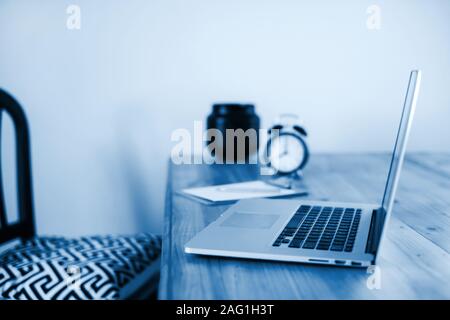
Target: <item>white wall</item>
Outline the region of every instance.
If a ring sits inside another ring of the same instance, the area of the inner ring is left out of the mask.
[[[446,0],[348,1],[330,1],[192,0],[64,1],[2,0],[0,6],[0,86],[12,92],[27,110],[31,125],[35,196],[39,233],[73,235],[112,232],[161,231],[167,161],[171,147],[170,132],[179,127],[192,128],[194,120],[204,120],[213,101],[254,101],[266,125],[280,112],[287,111],[300,113],[310,134],[310,145],[314,151],[381,151],[390,150],[410,68],[423,69],[423,84],[410,149],[424,151],[450,151],[450,145],[450,41],[450,2]],[[71,3],[81,7],[81,31],[66,30],[66,8]],[[381,31],[371,31],[366,28],[367,6],[377,4],[382,10]]]

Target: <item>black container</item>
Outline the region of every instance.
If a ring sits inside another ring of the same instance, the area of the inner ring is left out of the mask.
[[[217,152],[212,151],[213,156],[229,162],[232,160],[234,162],[248,162],[250,156],[257,152],[259,141],[259,136],[260,120],[258,116],[255,112],[255,106],[252,104],[226,103],[222,103],[218,104],[214,104],[212,108],[212,112],[207,119],[207,129],[217,129],[223,134],[223,144],[216,142]],[[245,152],[241,157],[238,153],[238,144],[243,141],[245,141]],[[239,131],[235,131],[236,137],[227,136],[227,129],[234,129],[232,130],[242,129],[244,133],[244,137]],[[234,151],[234,155],[228,154],[227,156],[227,148],[226,147],[228,143],[233,144]],[[248,134],[250,133],[249,129],[253,129],[256,136]],[[206,143],[209,145],[214,139],[211,141]],[[231,137],[233,141],[228,141]]]

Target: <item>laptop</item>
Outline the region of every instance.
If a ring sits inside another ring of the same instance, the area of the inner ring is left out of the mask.
[[[228,209],[216,220],[199,233],[185,245],[185,253],[229,257],[271,260],[359,267],[365,267],[376,264],[387,225],[392,212],[395,194],[404,158],[407,141],[412,122],[420,85],[421,71],[413,70],[410,75],[405,101],[381,204],[334,202],[303,200],[249,199],[240,201]]]

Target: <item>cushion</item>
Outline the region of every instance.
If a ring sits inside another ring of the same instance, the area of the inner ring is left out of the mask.
[[[155,276],[159,271],[159,262],[161,251],[161,237],[150,234],[139,234],[131,236],[96,236],[71,239],[60,237],[38,237],[18,245],[0,254],[0,297],[4,299],[110,299],[125,298],[120,292],[127,291],[127,295],[131,295],[131,291],[127,286],[131,284],[136,288],[140,287],[132,282],[137,279],[141,281]]]

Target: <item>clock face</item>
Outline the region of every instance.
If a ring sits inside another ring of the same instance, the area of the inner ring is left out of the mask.
[[[305,152],[303,144],[297,136],[290,134],[282,134],[270,141],[269,157],[271,165],[273,168],[282,173],[289,173],[295,171],[299,168],[302,163],[305,156]]]

